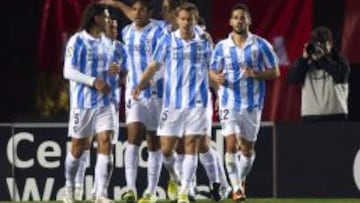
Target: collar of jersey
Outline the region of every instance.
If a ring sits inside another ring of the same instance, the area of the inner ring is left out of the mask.
[[[174,31],[174,35],[175,37],[185,41],[181,36],[180,33],[180,29],[178,29]],[[189,40],[189,42],[192,41],[197,41],[201,40],[200,36],[195,32],[194,33],[195,37],[194,38]]]
[[[243,48],[249,45],[250,44],[252,44],[254,39],[254,35],[253,34],[249,32],[248,35],[248,36],[243,47]],[[232,36],[231,38],[232,34],[231,32],[228,36],[228,45],[231,47],[237,47],[239,48],[235,43],[232,38]]]
[[[152,19],[150,19],[149,23],[142,28],[140,29],[136,29],[135,24],[136,23],[132,23],[132,25],[131,26],[134,31],[140,31],[141,32],[152,28],[153,24],[155,21]]]

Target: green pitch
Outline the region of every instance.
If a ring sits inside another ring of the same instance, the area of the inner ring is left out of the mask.
[[[360,203],[360,199],[313,199],[302,198],[298,199],[248,199],[244,202],[246,203]],[[197,200],[196,203],[212,203],[215,201],[207,200]],[[221,201],[218,203],[235,203],[231,200],[227,200],[225,201]],[[44,203],[63,203],[60,201],[52,201],[50,202],[41,202]],[[157,203],[170,203],[170,201],[160,201]],[[90,203],[93,201],[84,201],[82,202],[77,202],[80,203]],[[122,201],[117,201],[117,203],[125,203]],[[0,203],[7,203],[9,203],[4,201],[2,202],[0,201]],[[31,202],[27,202],[29,203],[35,203],[35,201]],[[22,202],[25,203],[27,203],[26,202]]]

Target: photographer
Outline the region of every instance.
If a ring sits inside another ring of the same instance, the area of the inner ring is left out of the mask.
[[[348,112],[347,102],[348,96],[348,80],[350,69],[346,59],[339,54],[333,47],[333,41],[331,31],[325,27],[318,27],[312,32],[311,41],[305,44],[302,57],[300,57],[289,71],[287,77],[288,82],[292,84],[302,84],[302,91],[301,114],[303,121],[346,120]]]

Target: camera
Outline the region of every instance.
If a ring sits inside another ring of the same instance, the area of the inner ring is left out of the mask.
[[[308,54],[309,55],[315,55],[317,56],[322,55],[324,54],[326,49],[325,45],[319,42],[310,42],[306,47],[306,51]]]

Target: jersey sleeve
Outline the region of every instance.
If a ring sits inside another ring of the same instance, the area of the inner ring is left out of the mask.
[[[83,47],[83,42],[81,38],[76,36],[74,36],[70,38],[66,46],[64,60],[64,66],[74,68],[78,70],[80,69],[80,60],[81,54]]]
[[[269,69],[273,68],[278,65],[278,58],[271,44],[267,41],[264,39],[260,38],[259,37],[258,42],[260,48],[259,52],[260,51],[263,63],[265,68]]]
[[[153,61],[158,62],[156,63],[164,64],[166,57],[169,53],[170,49],[170,41],[171,39],[169,34],[165,34],[167,35],[163,35],[161,39],[159,41],[157,45],[153,54]]]
[[[224,58],[223,45],[220,41],[215,47],[212,53],[212,55],[210,63],[210,70],[217,71],[219,71],[223,69],[225,64],[224,62]]]

